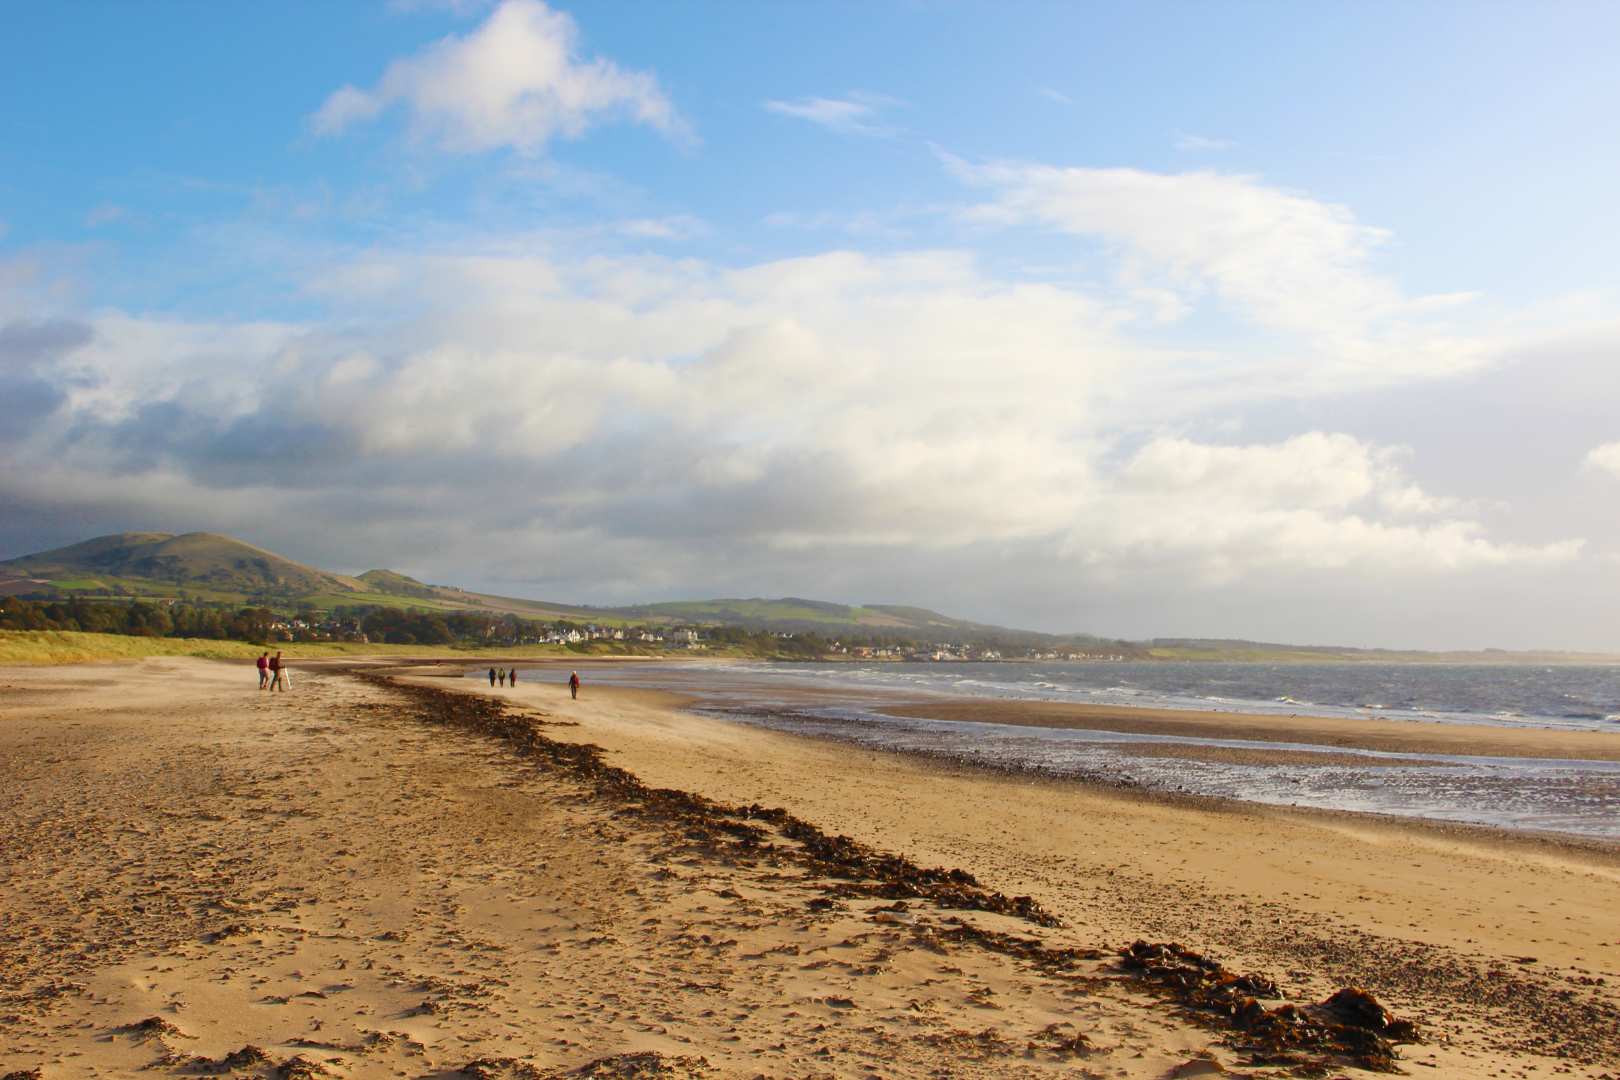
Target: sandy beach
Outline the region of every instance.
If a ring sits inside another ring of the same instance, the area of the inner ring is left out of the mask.
[[[167,657],[131,665],[0,669],[0,1077],[165,1075],[322,1076],[1108,1077],[1370,1075],[1369,1030],[1317,1005],[1345,987],[1362,987],[1416,1029],[1386,1028],[1402,1072],[1441,1076],[1620,1076],[1620,852],[1612,845],[1187,799],[1004,776],[750,727],[682,711],[674,695],[591,686],[572,701],[559,679],[504,688],[347,662],[296,667],[290,694],[258,694],[252,667]],[[1330,720],[1306,741],[1435,753],[1378,725]],[[1592,757],[1574,733],[1503,732],[1492,753]],[[1119,952],[1137,941],[1180,945],[1244,978],[1221,978],[1173,949]],[[1242,724],[1220,718],[1138,716],[1142,724]]]

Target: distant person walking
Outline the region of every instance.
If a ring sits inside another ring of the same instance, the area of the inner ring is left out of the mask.
[[[504,686],[506,682],[506,671],[502,668],[498,673],[499,682],[501,686]]]
[[[273,692],[279,689],[284,692],[287,688],[283,672],[282,652],[278,650],[274,656],[268,660],[268,669],[271,676],[269,689]]]
[[[268,651],[261,653],[257,660],[257,666],[259,677],[259,690],[263,691],[270,685],[269,666],[269,660]]]
[[[494,688],[496,685],[497,676],[496,669],[492,667],[489,669],[488,676],[490,686]]]
[[[509,671],[508,676],[509,686],[516,687],[518,679],[518,674],[515,668]]]
[[[577,671],[572,671],[568,681],[572,698],[577,699],[580,686],[580,680]]]

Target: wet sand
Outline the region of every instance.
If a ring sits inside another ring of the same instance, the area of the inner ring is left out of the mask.
[[[1613,847],[1148,797],[1072,784],[1009,779],[683,713],[667,695],[587,687],[577,702],[553,682],[495,690],[471,680],[420,679],[425,697],[330,670],[295,669],[293,692],[269,700],[242,667],[170,660],[123,667],[0,670],[0,912],[0,1071],[41,1069],[41,1076],[183,1075],[484,1076],[1105,1076],[1278,1075],[1246,1062],[1241,1031],[1189,1015],[1115,960],[1132,940],[1179,941],[1238,970],[1268,974],[1288,1000],[1309,1004],[1356,982],[1420,1024],[1421,1041],[1399,1049],[1425,1075],[1599,1076],[1620,1069],[1620,859]],[[977,885],[946,877],[905,901],[884,893],[907,866],[963,868]],[[754,803],[791,816],[727,817],[723,809]],[[1362,1074],[1342,1060],[1327,1075]]]

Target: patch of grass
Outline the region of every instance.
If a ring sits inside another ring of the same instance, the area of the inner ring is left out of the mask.
[[[309,594],[298,598],[298,606],[308,605],[319,610],[330,610],[336,606],[365,606],[436,611],[483,610],[471,604],[396,595],[380,592],[368,591],[364,592],[326,592]]]
[[[0,664],[44,665],[126,660],[157,656],[193,656],[223,659],[256,657],[263,648],[250,643],[199,639],[142,637],[69,631],[0,631]]]
[[[53,587],[61,589],[74,590],[83,590],[100,589],[108,587],[98,578],[53,578],[48,580]]]

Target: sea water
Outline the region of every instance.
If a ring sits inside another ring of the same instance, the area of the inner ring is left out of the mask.
[[[1380,716],[1469,723],[1620,731],[1620,666],[1560,666],[1343,663],[1301,664],[1178,662],[797,664],[746,664],[739,668],[811,685],[833,683],[977,696],[1049,700],[1144,707],[1326,716]]]
[[[1048,700],[1249,713],[1392,717],[1432,723],[1469,723],[1611,732],[1620,740],[1620,668],[1362,664],[1096,663],[1007,664],[677,663],[592,664],[588,681],[682,690],[698,696],[698,710],[734,721],[1000,769],[1264,803],[1390,814],[1435,820],[1620,839],[1620,763],[1382,752],[1292,743],[1015,726],[888,716],[879,711],[885,701],[925,702],[936,696]],[[1211,751],[1225,749],[1280,751],[1279,760],[1258,764]]]

